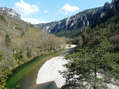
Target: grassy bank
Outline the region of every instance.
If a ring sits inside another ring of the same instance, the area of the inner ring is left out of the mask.
[[[51,58],[60,54],[61,52],[57,53],[54,53],[47,55],[34,58],[33,60],[19,67],[15,70],[14,69],[13,73],[8,79],[6,83],[6,87],[11,89],[19,86],[17,86],[17,85],[19,81],[25,77],[25,76],[29,75],[29,73],[33,72],[33,70],[37,69],[35,68],[40,68],[45,62]]]

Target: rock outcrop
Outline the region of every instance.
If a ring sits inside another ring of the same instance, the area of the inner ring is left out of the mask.
[[[5,7],[1,7],[0,10],[0,15],[4,15],[17,19],[15,18],[20,19],[20,14],[17,13],[14,9]]]
[[[59,21],[48,23],[37,24],[37,26],[51,33],[55,33],[59,32],[63,30],[69,31],[70,30],[81,30],[86,27],[89,26],[96,26],[96,25],[101,23],[105,21],[109,18],[110,18],[119,12],[119,0],[112,0],[112,2],[110,3],[106,2],[104,6],[92,9],[89,9],[79,13],[75,15],[65,19]]]

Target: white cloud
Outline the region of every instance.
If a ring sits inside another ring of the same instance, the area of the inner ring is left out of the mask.
[[[46,21],[40,21],[39,19],[33,18],[28,18],[22,17],[21,19],[29,23],[33,24],[46,23]]]
[[[21,1],[16,3],[15,6],[15,7],[20,13],[25,14],[31,14],[35,13],[39,11],[39,7],[36,5],[27,3],[22,0]]]
[[[67,4],[64,5],[64,6],[60,9],[66,13],[64,14],[66,14],[80,10],[79,9],[79,7],[77,6],[71,5],[67,3]]]

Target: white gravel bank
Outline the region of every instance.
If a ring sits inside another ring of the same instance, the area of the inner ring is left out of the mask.
[[[61,87],[65,84],[65,80],[59,72],[59,71],[63,71],[67,69],[62,65],[66,65],[65,64],[69,62],[63,58],[65,57],[63,56],[58,56],[56,57],[55,57],[46,62],[40,69],[38,73],[37,80],[36,79],[36,84],[41,84],[53,81],[55,81],[55,82],[58,88],[59,87],[60,88]],[[76,45],[68,45],[70,44],[66,45],[66,49],[68,49],[76,47]]]
[[[67,63],[67,59],[66,61],[63,56],[57,56],[59,57],[55,57],[46,62],[41,68],[38,73],[37,80],[36,79],[36,84],[42,84],[48,82],[55,81],[56,85],[59,87],[60,87],[65,84],[65,80],[59,72],[60,71],[66,70],[67,69],[62,66]]]

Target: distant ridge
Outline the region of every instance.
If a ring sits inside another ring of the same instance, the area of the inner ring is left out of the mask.
[[[37,24],[36,26],[40,27],[40,28],[45,30],[49,32],[49,33],[53,33],[55,34],[59,33],[63,33],[64,37],[65,35],[65,34],[72,30],[72,33],[68,33],[71,34],[75,31],[81,31],[86,27],[90,26],[93,27],[101,23],[106,21],[106,20],[110,18],[119,12],[119,0],[112,0],[112,2],[110,3],[106,2],[104,6],[91,9],[86,10],[68,18],[58,21],[54,22],[47,23]]]

